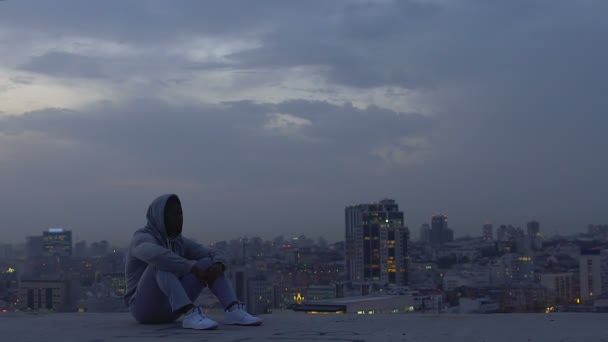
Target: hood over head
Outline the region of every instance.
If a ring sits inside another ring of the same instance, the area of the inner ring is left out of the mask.
[[[150,231],[161,238],[161,240],[165,241],[169,239],[167,228],[165,224],[165,209],[168,202],[170,198],[175,198],[179,203],[179,197],[175,194],[165,194],[158,197],[152,201],[148,208],[146,218],[147,216],[147,221],[146,230]]]

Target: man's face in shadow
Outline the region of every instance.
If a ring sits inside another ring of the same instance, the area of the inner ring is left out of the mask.
[[[181,234],[183,225],[183,214],[181,204],[177,197],[174,196],[169,198],[165,207],[165,213],[164,217],[166,230],[169,237],[172,238],[176,237]]]

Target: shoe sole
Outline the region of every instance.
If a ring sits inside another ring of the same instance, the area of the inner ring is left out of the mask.
[[[261,321],[260,322],[256,322],[247,324],[233,323],[224,322],[224,324],[229,325],[249,326],[260,326],[264,323]]]
[[[219,326],[220,325],[215,325],[210,327],[204,328],[199,328],[187,326],[183,326],[184,329],[202,330],[213,330],[218,328]]]

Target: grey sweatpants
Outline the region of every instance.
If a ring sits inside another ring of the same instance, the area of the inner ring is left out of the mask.
[[[200,294],[203,288],[207,286],[199,281],[194,274],[189,274],[180,278],[173,273],[158,270],[152,266],[148,266],[140,278],[136,291],[129,304],[130,312],[139,323],[164,323],[173,322],[182,315],[177,310],[193,302]],[[226,276],[222,273],[211,285],[210,289],[224,307],[237,300],[236,296]],[[211,258],[204,258],[197,261],[197,266],[206,269],[212,264]]]

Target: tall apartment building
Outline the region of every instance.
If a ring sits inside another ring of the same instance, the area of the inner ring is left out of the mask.
[[[426,243],[430,243],[431,237],[431,229],[429,225],[430,224],[425,223],[421,225],[419,233],[420,237],[419,236],[420,241]]]
[[[486,241],[493,241],[494,239],[493,225],[490,223],[486,223],[483,225],[482,232],[483,240]]]
[[[583,300],[590,300],[602,294],[601,263],[601,256],[599,250],[582,250],[579,262],[580,290],[580,298]]]
[[[398,204],[394,200],[385,199],[377,203],[362,204],[346,207],[345,212],[345,229],[347,274],[350,281],[364,281],[402,285],[408,285],[408,254],[409,230],[404,224],[403,212],[399,210]]]
[[[271,308],[276,307],[274,289],[271,281],[265,274],[257,272],[244,266],[235,266],[227,272],[227,276],[231,283],[238,300],[245,304],[249,313],[256,314],[270,313]]]
[[[577,295],[575,291],[576,286],[574,274],[570,272],[566,272],[562,273],[546,273],[540,275],[540,283],[547,291],[547,298],[551,304],[564,304],[573,303]]]
[[[445,243],[454,241],[454,234],[452,229],[448,228],[448,223],[447,216],[441,214],[432,216],[431,231],[430,237],[431,239],[431,243],[432,247],[441,248]]]
[[[531,221],[527,223],[527,243],[530,250],[540,250],[542,247],[542,236],[540,230],[540,223],[537,221]]]

